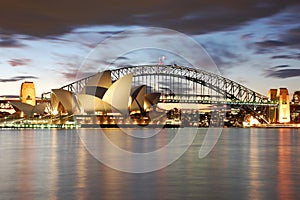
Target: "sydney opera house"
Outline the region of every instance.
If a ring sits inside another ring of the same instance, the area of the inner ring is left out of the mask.
[[[30,118],[37,116],[41,119],[47,119],[51,120],[51,123],[64,123],[74,119],[80,123],[95,124],[110,124],[118,122],[119,123],[125,123],[126,119],[136,123],[149,123],[150,121],[149,112],[155,112],[156,105],[160,97],[160,93],[146,93],[146,85],[142,85],[134,88],[132,88],[132,84],[133,74],[127,75],[113,82],[111,78],[111,72],[107,70],[90,77],[83,88],[81,92],[76,94],[67,90],[61,89],[52,89],[50,100],[43,101],[38,104],[33,103],[32,98],[35,98],[34,85],[31,83],[23,84],[21,88],[21,98],[25,101],[13,102],[10,103],[21,113],[21,117]]]

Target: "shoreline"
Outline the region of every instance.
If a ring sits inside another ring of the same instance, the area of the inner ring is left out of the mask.
[[[107,124],[4,124],[0,125],[0,130],[3,129],[71,129],[92,128],[181,128],[185,127],[204,128],[212,128],[214,127],[210,127],[184,126],[178,125],[164,124],[166,125],[158,124]],[[229,127],[225,126],[222,128],[297,128],[295,129],[300,128],[300,124],[261,124],[261,125],[242,127]]]

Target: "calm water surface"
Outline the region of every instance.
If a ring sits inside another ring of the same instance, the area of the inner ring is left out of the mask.
[[[96,159],[86,150],[77,133],[72,130],[0,130],[0,199],[79,199],[198,199],[300,199],[300,129],[224,129],[222,134],[217,144],[209,155],[203,159],[198,159],[198,152],[206,132],[202,129],[197,135],[193,143],[185,154],[169,166],[158,171],[141,174],[133,174],[121,172],[110,168],[104,165]],[[165,130],[154,136],[150,142],[146,142],[146,139],[134,139],[125,136],[116,129],[106,130],[106,134],[112,142],[124,149],[135,152],[148,152],[164,146],[174,137],[174,129]],[[94,130],[84,128],[80,134],[88,134]],[[122,163],[130,162],[125,158],[118,161]]]

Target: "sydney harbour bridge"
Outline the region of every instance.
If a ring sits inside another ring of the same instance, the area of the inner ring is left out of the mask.
[[[267,116],[267,111],[269,107],[278,107],[277,103],[268,101],[268,97],[258,93],[236,82],[229,79],[213,73],[198,69],[174,65],[145,65],[141,66],[128,66],[112,70],[111,71],[112,80],[114,81],[133,72],[133,86],[146,85],[149,93],[157,92],[162,93],[159,102],[162,103],[200,104],[215,105],[222,105],[237,106],[241,107],[249,113],[257,118],[261,123],[268,123]],[[90,76],[61,87],[61,88],[78,94],[92,76]]]
[[[142,66],[131,66],[112,70],[111,73],[113,81],[118,79],[130,73],[133,73],[133,86],[143,85],[147,85],[148,92],[158,92],[162,93],[160,101],[168,102],[191,103],[199,103],[210,104],[214,103],[235,104],[260,105],[267,105],[271,106],[275,104],[268,102],[268,97],[258,93],[240,84],[222,76],[202,70],[174,65],[146,65]],[[61,87],[61,88],[75,93],[79,93],[85,85],[88,80],[94,76],[90,76]]]

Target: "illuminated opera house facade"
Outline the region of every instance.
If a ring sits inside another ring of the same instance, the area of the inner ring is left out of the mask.
[[[107,70],[93,76],[89,79],[80,93],[76,94],[67,90],[61,89],[52,89],[50,100],[42,102],[36,105],[34,103],[24,101],[16,102],[10,102],[14,107],[21,111],[21,115],[25,114],[25,117],[30,118],[34,116],[39,116],[44,118],[48,116],[52,123],[64,123],[73,119],[73,117],[81,123],[99,124],[100,123],[115,123],[115,120],[121,120],[125,123],[124,119],[137,120],[143,120],[138,122],[149,123],[149,112],[155,110],[155,105],[157,104],[160,97],[160,93],[146,93],[146,85],[142,85],[134,88],[132,88],[132,84],[133,74],[126,75],[112,83],[111,72]],[[34,92],[34,85],[31,84],[31,86],[24,84],[25,86],[21,88],[21,91],[26,90],[22,88],[27,87],[28,94],[24,94],[25,95],[24,99],[28,98],[28,101]]]

